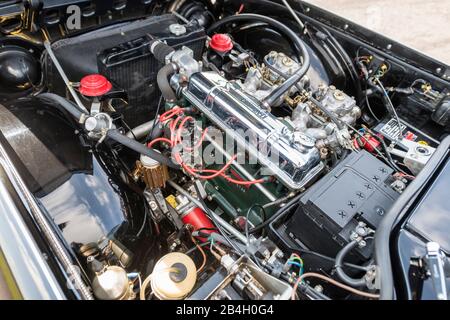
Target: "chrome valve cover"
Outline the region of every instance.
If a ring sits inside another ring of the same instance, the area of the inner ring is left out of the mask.
[[[300,189],[323,168],[320,158],[319,152],[315,146],[315,139],[299,132],[295,132],[283,121],[279,119],[261,107],[260,101],[244,92],[237,83],[231,82],[214,72],[200,72],[191,76],[188,87],[184,89],[183,94],[186,99],[203,113],[218,127],[235,140],[238,147],[245,150],[249,155],[255,157],[258,163],[264,167],[281,182],[290,189]]]

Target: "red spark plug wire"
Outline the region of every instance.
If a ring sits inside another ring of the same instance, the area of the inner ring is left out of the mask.
[[[159,142],[164,142],[168,143],[172,148],[173,144],[171,140],[166,138],[160,137],[161,138],[157,138],[148,143],[147,147],[152,148],[154,144],[158,143]]]
[[[169,144],[172,149],[182,143],[182,133],[185,128],[186,122],[196,120],[190,116],[183,116],[184,109],[177,106],[172,109],[162,114],[159,118],[161,123],[168,122],[168,126],[170,133],[170,139],[166,138],[157,138],[148,143],[148,147],[151,147],[158,142],[165,142]],[[219,170],[207,169],[196,169],[189,166],[182,159],[178,151],[174,155],[175,161],[182,166],[183,169],[189,174],[199,179],[206,180],[212,179],[220,176],[233,184],[242,185],[249,185],[267,182],[267,179],[261,179],[249,181],[243,181],[232,178],[224,173],[228,170],[237,157],[237,155],[233,155],[231,159],[226,163],[224,167]],[[207,134],[207,128],[202,133],[200,140],[196,143],[194,147],[185,147],[186,151],[190,152],[201,146]],[[203,175],[198,173],[211,173],[211,175]],[[174,115],[178,118],[173,119]]]

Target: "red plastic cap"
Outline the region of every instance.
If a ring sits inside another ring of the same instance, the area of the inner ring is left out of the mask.
[[[92,97],[99,97],[104,95],[109,92],[112,88],[112,84],[108,80],[107,78],[101,75],[97,74],[94,74],[83,77],[80,82],[80,93],[85,96]]]
[[[230,37],[226,34],[215,34],[211,39],[210,43],[210,47],[214,50],[218,52],[223,53],[228,52],[233,49],[233,43]]]

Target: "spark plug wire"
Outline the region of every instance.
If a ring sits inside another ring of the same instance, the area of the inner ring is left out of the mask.
[[[195,121],[193,117],[184,115],[185,109],[178,106],[176,106],[162,114],[159,118],[160,122],[168,127],[170,132],[170,139],[166,138],[157,138],[148,143],[148,147],[151,147],[159,142],[165,142],[171,147],[174,152],[173,156],[176,163],[180,165],[187,173],[199,179],[205,180],[209,180],[220,176],[229,182],[234,184],[247,186],[266,182],[270,180],[266,178],[248,181],[239,180],[231,177],[225,173],[231,166],[233,162],[237,159],[237,155],[233,155],[229,161],[219,170],[207,169],[197,169],[190,166],[185,163],[182,158],[179,151],[174,149],[178,146],[183,144],[182,141],[183,132],[186,128],[186,124],[190,121]],[[185,146],[183,147],[186,152],[191,152],[200,147],[206,137],[207,131],[207,127],[202,133],[200,139],[193,147]],[[211,175],[204,175],[204,173],[208,173]]]

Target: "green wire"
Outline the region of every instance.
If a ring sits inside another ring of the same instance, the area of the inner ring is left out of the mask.
[[[287,261],[293,261],[297,260],[299,263],[301,267],[300,268],[299,275],[301,276],[303,274],[304,270],[304,264],[303,260],[299,257],[295,256],[293,256]]]
[[[210,244],[210,249],[211,251],[214,243],[214,239],[211,237],[209,237],[211,243]]]

